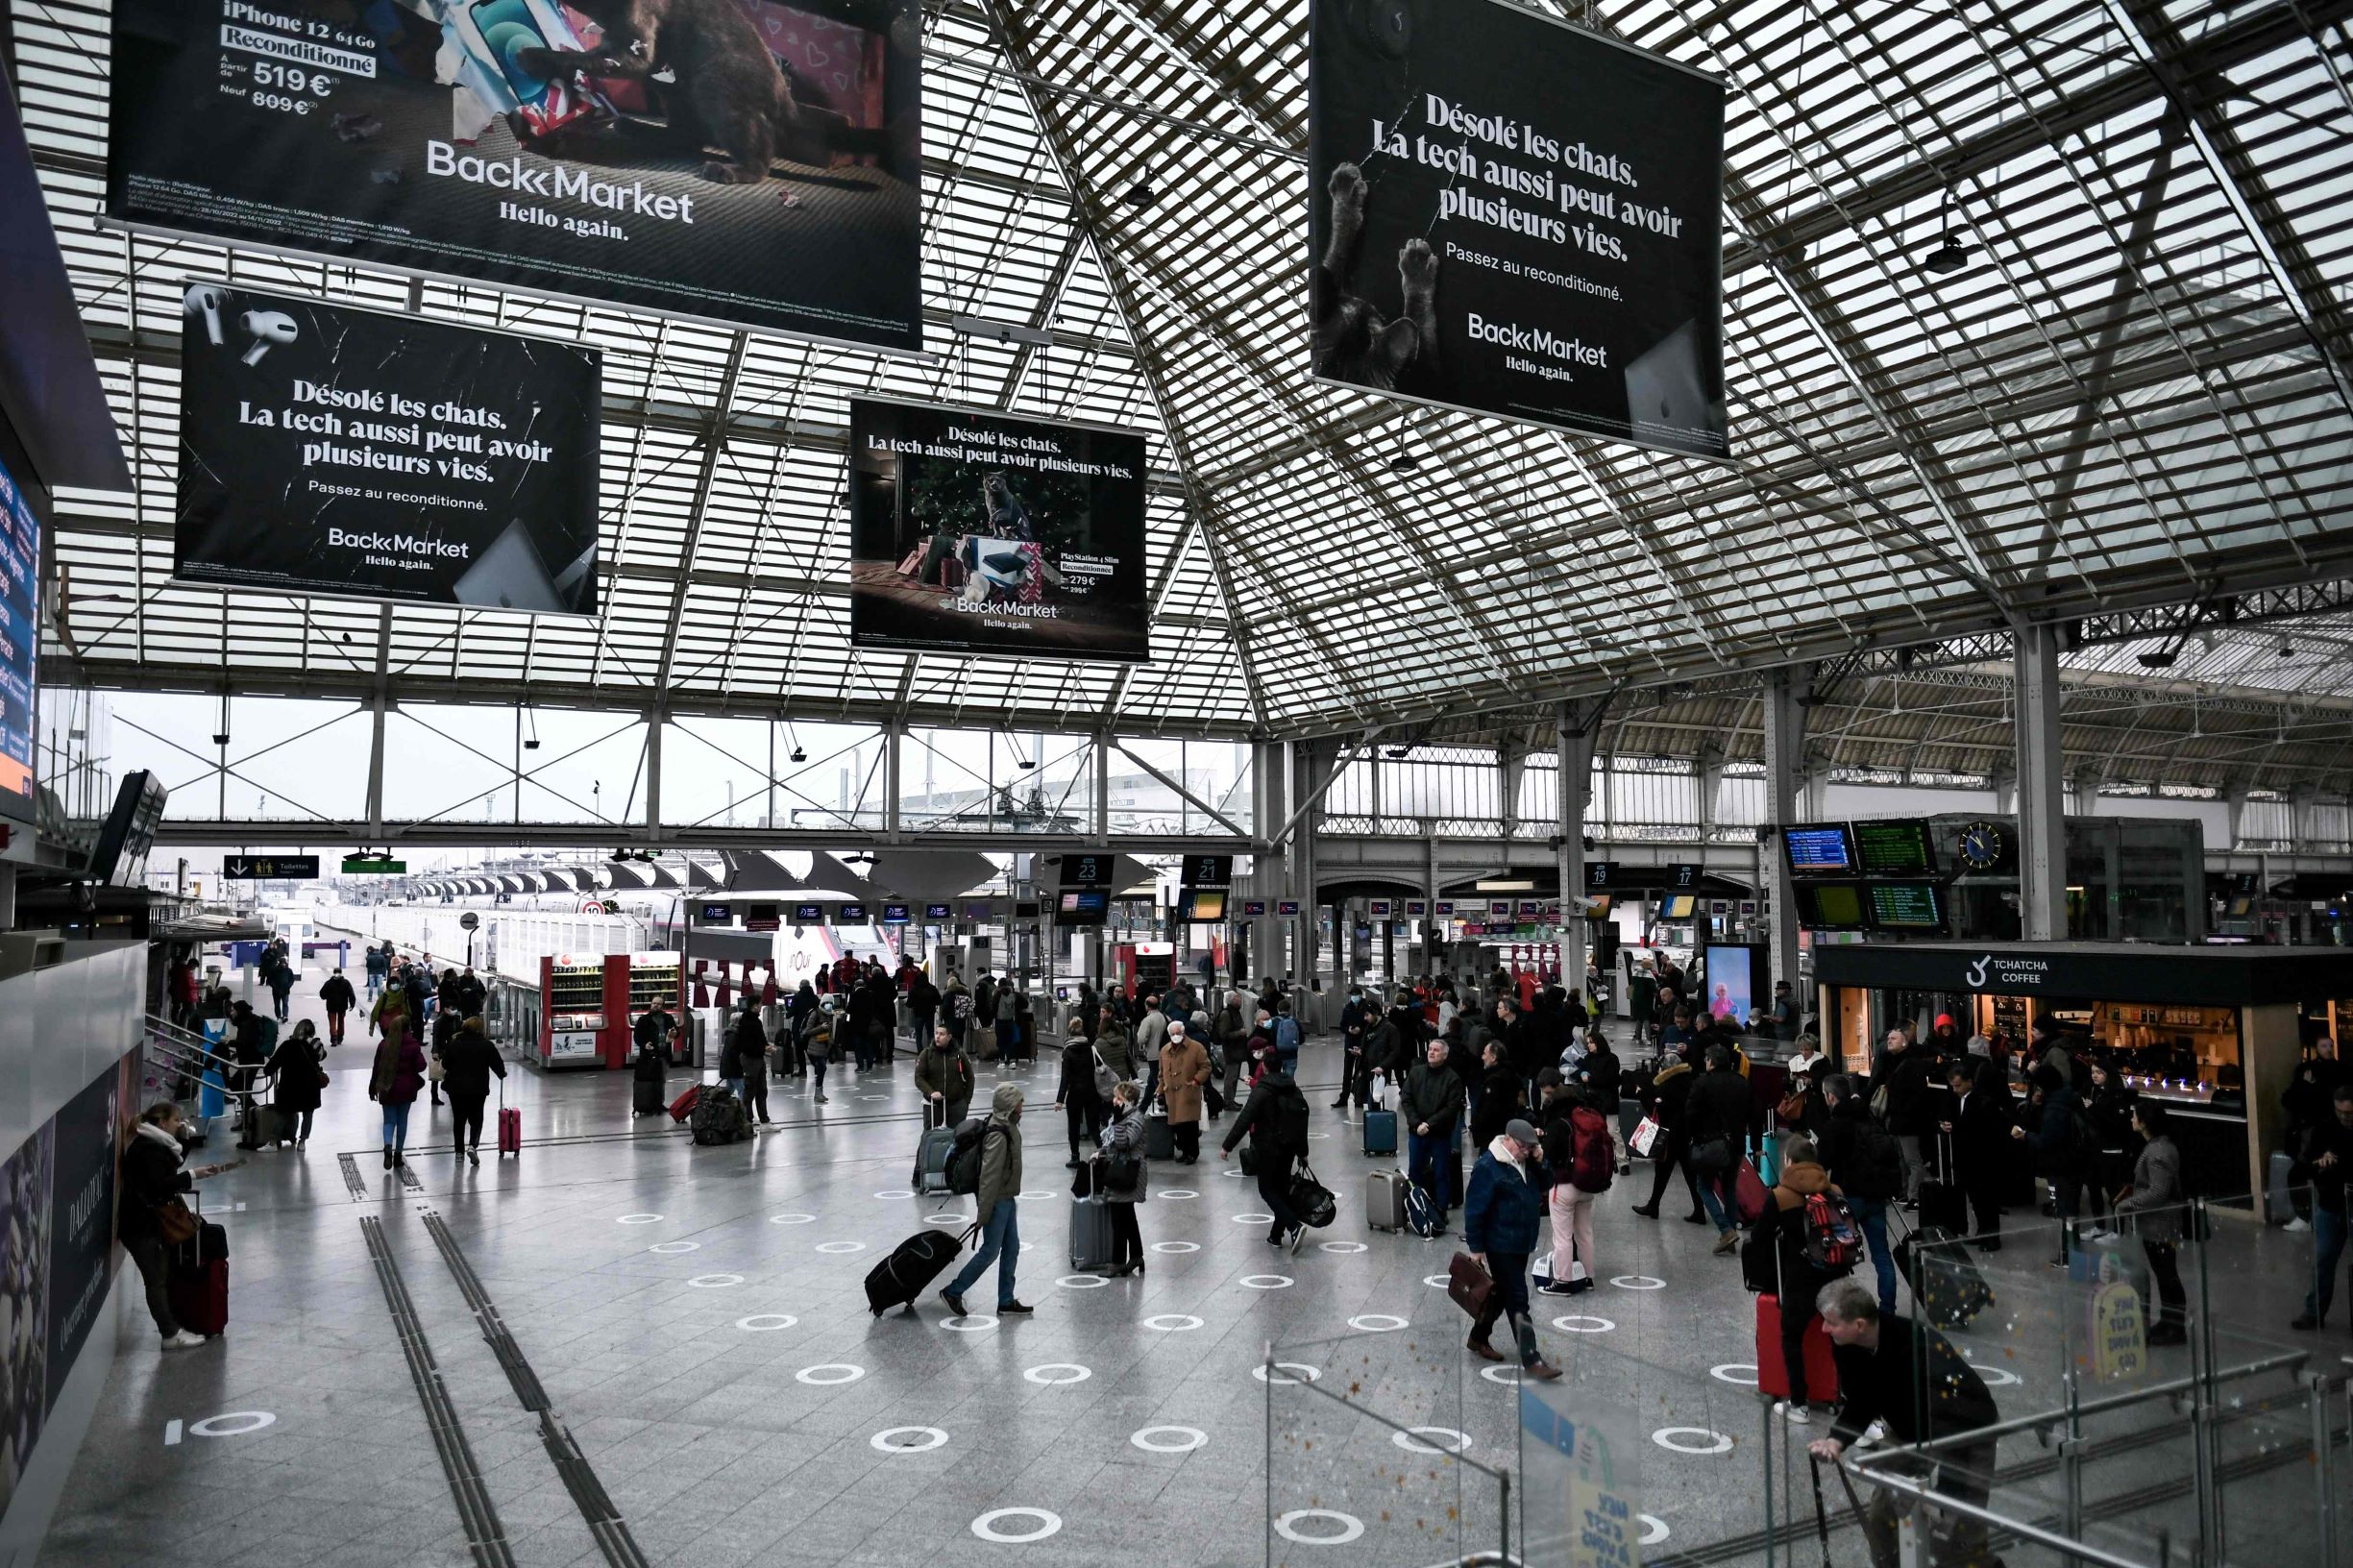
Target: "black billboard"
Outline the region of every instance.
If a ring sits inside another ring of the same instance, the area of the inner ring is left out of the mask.
[[[1140,662],[1149,658],[1145,544],[1146,441],[1133,432],[1036,421],[968,409],[862,399],[851,401],[852,644],[872,649]]]
[[[124,226],[179,232],[884,349],[920,349],[920,14],[917,0],[709,0],[650,6],[625,0],[437,0],[433,5],[315,0],[116,0],[112,14],[107,218]]]
[[[176,578],[220,585],[572,615],[596,614],[601,359],[593,349],[209,283],[191,283],[184,292]]]
[[[1728,455],[1724,394],[1721,253],[1724,88],[1713,78],[1502,0],[1316,0],[1311,14],[1310,162],[1313,376],[1407,399],[1704,456]]]

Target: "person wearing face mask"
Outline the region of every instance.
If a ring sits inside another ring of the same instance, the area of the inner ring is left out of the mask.
[[[1211,1064],[1205,1048],[1190,1037],[1187,1023],[1174,1019],[1167,1026],[1167,1038],[1160,1058],[1159,1089],[1164,1103],[1178,1164],[1195,1164],[1199,1154],[1204,1095],[1203,1089],[1211,1075]]]
[[[1531,1317],[1529,1269],[1548,1203],[1534,1167],[1540,1145],[1538,1133],[1527,1120],[1514,1118],[1487,1144],[1471,1175],[1463,1206],[1464,1238],[1471,1257],[1487,1270],[1494,1284],[1484,1309],[1476,1320],[1466,1346],[1482,1359],[1500,1362],[1507,1358],[1490,1343],[1490,1331],[1500,1319],[1510,1321],[1525,1376],[1550,1382],[1562,1374],[1541,1358]]]
[[[1144,1156],[1145,1133],[1140,1085],[1126,1080],[1114,1087],[1101,1150],[1096,1160],[1097,1188],[1110,1206],[1113,1240],[1111,1277],[1118,1278],[1145,1271],[1137,1208],[1145,1200],[1149,1168]]]
[[[1035,1310],[1016,1299],[1016,1269],[1020,1247],[1017,1224],[1017,1196],[1022,1183],[1022,1139],[1018,1125],[1025,1098],[1019,1086],[1004,1082],[994,1089],[990,1115],[982,1132],[981,1168],[976,1192],[975,1215],[981,1226],[980,1241],[973,1256],[940,1295],[955,1315],[966,1316],[965,1294],[993,1263],[997,1264],[997,1315],[1026,1315]]]

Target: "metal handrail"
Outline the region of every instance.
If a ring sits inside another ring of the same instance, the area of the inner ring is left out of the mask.
[[[2084,1542],[2069,1538],[2035,1524],[2002,1515],[1985,1507],[1970,1504],[1934,1489],[1931,1478],[1888,1475],[1865,1469],[1863,1460],[1843,1455],[1837,1461],[1843,1468],[1877,1485],[1913,1495],[1940,1511],[1965,1515],[2024,1539],[2031,1540],[2076,1560],[2097,1564],[2105,1568],[2149,1568],[2148,1563],[2119,1556]],[[1905,1456],[1917,1451],[1903,1448],[1890,1452]]]
[[[254,1065],[254,1083],[241,1090],[229,1082],[230,1073],[240,1066],[224,1053],[225,1041],[217,1043],[152,1013],[145,1017],[150,1044],[169,1065],[200,1082],[207,1071],[217,1066],[222,1072],[221,1091],[226,1099],[253,1102],[275,1090],[276,1072],[265,1064]]]
[[[1929,1453],[1953,1445],[2034,1431],[2074,1417],[2097,1414],[2186,1391],[2204,1382],[2220,1383],[2257,1376],[2267,1372],[2299,1366],[2311,1360],[2311,1352],[2292,1351],[2213,1373],[2205,1377],[2188,1376],[2147,1385],[2095,1400],[1952,1433],[1913,1445],[1874,1451],[1874,1455]]]

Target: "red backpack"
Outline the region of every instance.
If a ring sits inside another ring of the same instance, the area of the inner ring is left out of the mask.
[[[1604,1115],[1591,1108],[1581,1106],[1571,1110],[1568,1117],[1572,1138],[1569,1182],[1578,1191],[1599,1193],[1609,1189],[1614,1173],[1614,1150]]]
[[[1807,1262],[1820,1269],[1842,1272],[1851,1267],[1861,1254],[1862,1242],[1858,1225],[1843,1197],[1826,1191],[1807,1195],[1804,1202],[1803,1255]]]

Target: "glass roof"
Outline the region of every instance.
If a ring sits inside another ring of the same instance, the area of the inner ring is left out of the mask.
[[[927,6],[925,305],[933,360],[898,359],[382,272],[100,230],[108,40],[103,4],[9,0],[41,178],[140,483],[135,497],[64,497],[58,540],[64,638],[101,683],[360,696],[382,667],[395,692],[423,698],[1197,735],[1306,734],[1433,723],[1909,641],[2353,575],[2350,356],[2346,1],[1768,4],[1614,0],[1544,8],[1724,77],[1730,89],[1724,224],[1732,462],[1708,462],[1368,398],[1307,380],[1306,0],[954,0]],[[212,276],[582,340],[605,351],[604,609],[594,623],[235,593],[170,582],[179,280]],[[853,651],[846,639],[846,402],[868,391],[1128,425],[1152,443],[1153,664],[1140,668]],[[2285,660],[2252,628],[2185,651],[2169,680],[2346,698],[2344,621],[2292,638],[2312,654]],[[2076,681],[2145,671],[2127,643],[2070,655]],[[1046,331],[1047,348],[951,331],[966,318]],[[1949,231],[1971,254],[1949,276],[1920,266]]]

